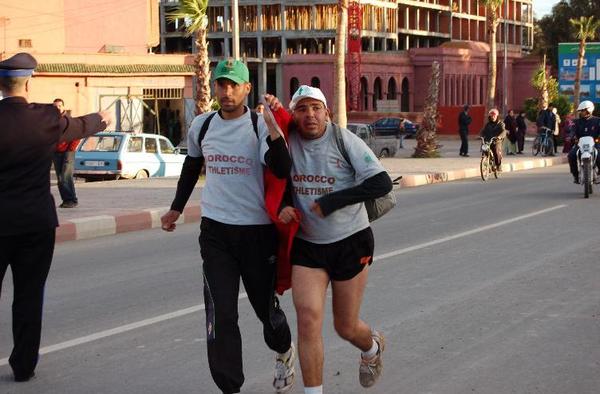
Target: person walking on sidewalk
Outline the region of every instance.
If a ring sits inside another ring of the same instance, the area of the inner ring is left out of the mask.
[[[75,152],[79,144],[79,139],[68,142],[60,142],[56,145],[56,149],[53,158],[53,163],[57,178],[57,185],[62,201],[59,208],[75,208],[78,204],[78,200],[76,195],[73,177]],[[61,98],[57,98],[53,101],[53,105],[60,111],[61,116],[66,116],[66,111],[64,106],[64,102]]]
[[[203,266],[208,362],[213,380],[223,393],[238,393],[244,382],[242,359],[242,342],[238,321],[238,302],[240,277],[248,296],[249,300],[263,326],[264,339],[269,348],[277,353],[273,386],[277,393],[287,392],[294,384],[295,372],[294,367],[295,351],[285,313],[280,309],[274,290],[276,271],[277,233],[266,211],[263,178],[263,159],[259,152],[259,141],[266,139],[267,131],[263,117],[251,112],[244,102],[251,90],[248,68],[240,60],[222,60],[214,70],[214,90],[221,109],[197,116],[192,123],[188,135],[188,151],[171,208],[161,219],[162,230],[173,231],[198,179],[202,166],[206,163],[206,178],[201,197],[202,216],[199,242]]]
[[[15,381],[22,382],[32,379],[37,365],[41,336],[44,288],[53,257],[56,229],[58,222],[54,200],[50,191],[50,169],[55,146],[60,141],[70,141],[91,135],[106,128],[112,119],[108,112],[101,112],[74,118],[63,118],[54,105],[29,103],[30,77],[37,64],[34,57],[26,53],[18,53],[0,63],[0,89],[4,98],[0,102],[0,215],[4,223],[0,230],[0,288],[9,265],[12,271],[14,296],[12,308],[12,321],[14,345],[8,361],[13,371]]]
[[[508,155],[512,155],[516,154],[517,130],[517,125],[513,110],[509,110],[508,114],[504,120],[505,127],[507,131],[507,148],[506,150]]]
[[[517,154],[523,154],[525,137],[527,132],[526,115],[524,111],[521,111],[516,119],[517,129]]]
[[[469,157],[468,150],[468,138],[469,126],[472,121],[471,117],[468,113],[469,109],[469,105],[465,105],[462,112],[459,115],[458,121],[460,138],[461,138],[460,156]]]
[[[499,172],[503,170],[501,169],[502,161],[502,148],[503,140],[506,136],[506,130],[503,122],[498,119],[499,112],[495,107],[488,111],[488,121],[480,133],[480,136],[484,138],[485,141],[490,141],[494,136],[498,139],[491,144],[490,148],[494,153],[495,164]]]
[[[303,85],[295,92],[289,106],[292,111],[292,130],[289,134],[289,152],[281,141],[280,134],[269,126],[268,146],[273,158],[269,163],[273,172],[282,178],[289,175],[294,206],[298,208],[299,216],[293,206],[285,206],[280,213],[280,219],[285,222],[300,221],[300,227],[291,250],[292,276],[292,293],[298,321],[298,351],[306,394],[319,394],[323,392],[323,360],[324,356],[322,330],[327,289],[331,282],[334,326],[338,334],[361,351],[359,373],[360,384],[364,387],[371,387],[382,373],[382,356],[385,346],[384,336],[359,318],[360,308],[374,249],[373,236],[363,201],[383,196],[392,190],[392,181],[373,153],[362,140],[347,130],[342,129],[328,121],[327,100],[320,89]],[[338,139],[338,133],[343,140],[344,154]]]

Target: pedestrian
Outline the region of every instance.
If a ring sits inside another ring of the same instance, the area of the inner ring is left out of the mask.
[[[516,119],[517,127],[517,154],[523,154],[525,137],[527,132],[526,115],[524,111],[520,111],[520,112]]]
[[[53,255],[56,229],[58,222],[54,200],[50,191],[50,169],[56,144],[60,141],[70,141],[91,135],[106,128],[112,122],[109,112],[101,112],[73,118],[63,117],[54,105],[29,103],[30,78],[37,63],[34,57],[26,53],[18,53],[0,63],[0,89],[4,98],[0,103],[0,216],[3,220],[3,225],[0,229],[0,289],[7,267],[11,267],[13,282],[12,322],[14,345],[8,361],[13,371],[15,381],[22,382],[30,380],[37,365],[41,334],[44,290]]]
[[[480,136],[484,138],[485,141],[490,141],[494,136],[498,139],[491,144],[490,148],[494,153],[494,159],[497,170],[501,172],[502,170],[502,146],[503,140],[506,136],[506,130],[503,122],[498,119],[499,112],[496,108],[492,108],[488,113],[488,120],[484,127],[480,132]]]
[[[469,126],[472,121],[471,117],[468,113],[470,108],[469,105],[465,105],[462,112],[459,115],[458,121],[460,138],[461,138],[460,156],[469,157],[468,150],[468,138]]]
[[[268,151],[281,160],[269,162],[273,172],[290,179],[293,203],[281,209],[280,218],[283,222],[299,221],[300,227],[291,249],[292,277],[292,293],[298,321],[298,349],[305,394],[319,394],[323,392],[323,360],[324,356],[322,330],[327,289],[331,282],[334,327],[339,335],[360,350],[359,382],[364,387],[371,387],[382,373],[382,356],[385,346],[384,336],[359,318],[359,314],[374,249],[373,236],[363,201],[388,194],[392,189],[392,181],[373,153],[363,141],[346,129],[342,129],[328,121],[327,100],[320,89],[303,85],[294,94],[289,106],[292,112],[292,119],[288,151],[283,143],[276,144],[280,134],[269,127]],[[346,154],[341,151],[342,143]],[[339,143],[338,136],[344,141]]]
[[[512,155],[516,154],[517,130],[517,125],[513,109],[509,111],[507,115],[504,120],[505,127],[507,131],[507,136],[506,140],[507,142],[507,146],[506,151],[508,155]]]
[[[280,308],[274,290],[276,272],[277,232],[266,211],[263,181],[263,160],[259,152],[259,141],[266,138],[267,130],[262,116],[251,111],[244,103],[251,90],[248,68],[240,60],[222,60],[214,71],[214,90],[221,109],[217,112],[213,111],[197,116],[192,123],[188,135],[188,151],[171,208],[161,219],[163,231],[172,231],[189,198],[198,179],[202,165],[206,163],[206,178],[201,197],[202,216],[199,242],[203,265],[208,361],[213,380],[223,393],[238,393],[244,381],[242,358],[242,342],[238,321],[239,282],[241,277],[250,302],[262,324],[265,342],[276,354],[275,374],[273,385],[276,392],[281,393],[290,389],[295,381],[295,351],[285,314]]]
[[[255,107],[255,112],[260,113],[258,114],[263,114],[264,112],[264,104],[260,103]]]
[[[64,141],[58,143],[53,157],[53,163],[57,179],[57,184],[62,203],[58,206],[61,208],[75,208],[78,204],[78,200],[76,194],[73,176],[74,168],[75,153],[80,141],[79,139],[68,142]],[[60,112],[61,116],[66,116],[66,111],[64,106],[64,102],[61,98],[57,98],[53,101],[53,105],[57,107]]]
[[[554,154],[557,154],[559,140],[561,120],[560,116],[559,116],[557,108],[554,105],[552,108],[552,112],[554,116],[554,121],[553,136],[552,134],[554,149]]]
[[[547,133],[547,138],[552,138],[555,126],[556,120],[551,108],[544,102],[536,120],[537,129],[538,137],[541,137],[542,133]]]

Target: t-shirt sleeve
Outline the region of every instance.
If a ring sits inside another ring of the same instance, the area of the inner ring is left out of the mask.
[[[188,150],[187,155],[196,158],[203,157],[201,147],[199,144],[199,136],[200,130],[207,116],[205,113],[194,118],[190,126],[187,137],[187,144]]]
[[[348,154],[351,164],[355,171],[355,179],[358,185],[367,179],[385,170],[381,163],[375,155],[373,151],[368,147],[364,141],[349,131],[343,130],[342,136],[344,141],[344,145]]]

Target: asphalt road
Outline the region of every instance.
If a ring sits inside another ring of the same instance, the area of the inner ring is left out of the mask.
[[[572,184],[565,165],[546,169],[506,174],[500,180],[484,183],[476,179],[401,190],[395,210],[374,224],[376,256],[371,272],[361,315],[387,336],[384,376],[372,390],[361,390],[357,380],[358,352],[335,335],[329,313],[323,330],[326,349],[324,379],[326,393],[557,393],[600,393],[600,271],[598,233],[600,193],[585,201],[580,187]],[[197,224],[180,226],[173,235],[154,230],[58,245],[47,288],[42,355],[35,380],[24,384],[12,384],[6,360],[11,347],[10,324],[11,277],[6,275],[0,308],[0,393],[217,393],[207,367]],[[262,342],[262,331],[243,293],[240,302],[240,322],[244,338],[246,381],[242,393],[271,393],[273,355]],[[295,333],[295,318],[289,294],[281,300]],[[303,393],[300,378],[292,393]]]

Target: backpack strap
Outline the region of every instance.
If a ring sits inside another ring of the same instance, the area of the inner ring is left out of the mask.
[[[346,149],[345,146],[342,134],[342,130],[341,129],[337,124],[333,123],[332,122],[332,126],[334,133],[335,139],[337,147],[340,152],[345,160],[350,166],[354,171],[354,167],[353,167]]]
[[[199,135],[198,146],[201,148],[203,138],[205,137],[207,131],[209,126],[212,119],[216,114],[218,112],[214,112],[207,117],[203,123],[200,130]]]
[[[258,138],[258,124],[257,126],[258,120],[258,115],[255,111],[251,111],[251,118],[254,132],[257,138]]]
[[[198,141],[200,148],[203,139],[205,136],[209,126],[212,119],[217,113],[216,111],[208,116],[202,125],[200,130],[199,137],[199,141]],[[258,139],[258,116],[256,112],[255,111],[251,111],[251,118],[254,132]]]

